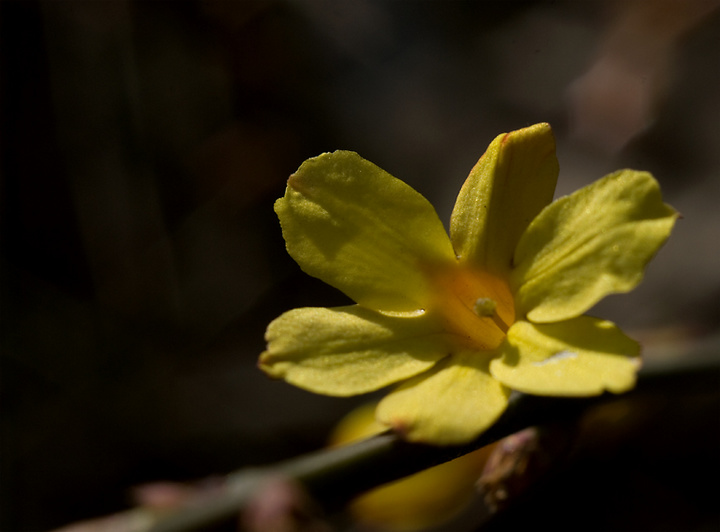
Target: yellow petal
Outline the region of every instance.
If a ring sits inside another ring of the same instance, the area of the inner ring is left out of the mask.
[[[349,396],[368,392],[415,375],[429,368],[449,353],[444,337],[435,324],[425,315],[409,317],[391,317],[357,306],[333,308],[301,308],[287,312],[269,324],[266,334],[268,348],[260,357],[259,366],[270,376],[284,379],[289,383],[313,392],[338,396]]]
[[[378,422],[375,416],[376,403],[367,403],[354,409],[342,418],[332,431],[328,442],[331,447],[343,445],[362,440],[381,433],[387,430],[387,427]]]
[[[499,349],[502,356],[490,362],[490,371],[495,378],[511,388],[534,395],[584,396],[597,395],[606,390],[616,393],[627,391],[634,386],[639,365],[639,345],[620,331],[614,324],[586,316],[582,316],[567,321],[549,324],[534,324],[524,321],[516,322],[510,329],[505,343]]]
[[[397,481],[383,485],[355,499],[349,506],[353,516],[359,521],[384,530],[402,531],[419,530],[442,524],[469,505],[476,493],[475,485],[494,446],[487,446],[453,460],[425,470]],[[379,433],[388,428],[375,420],[375,404],[368,404],[354,410],[341,421],[334,431],[331,440],[332,445],[344,444]]]
[[[579,316],[607,294],[629,291],[641,281],[647,263],[667,239],[678,214],[662,201],[658,184],[649,173],[625,170],[611,174],[580,190],[549,205],[531,224],[520,240],[515,256],[516,269],[512,273],[511,281],[516,293],[516,312],[534,322],[553,322]]]
[[[353,501],[350,507],[352,513],[359,521],[374,525],[373,529],[401,531],[426,530],[430,527],[437,527],[455,516],[470,505],[476,495],[476,484],[481,475],[491,449],[485,447],[446,463],[433,467],[401,480],[381,486]]]
[[[406,440],[442,445],[462,444],[472,440],[494,423],[506,408],[509,391],[489,374],[487,353],[467,351],[454,355],[440,362],[428,372],[414,377],[384,398],[379,404],[377,411],[378,420],[400,432]]]
[[[419,265],[454,261],[454,254],[448,236],[432,205],[421,195],[409,186],[353,152],[337,151],[306,160],[289,180],[285,196],[276,202],[275,209],[279,217],[288,251],[306,273],[316,277],[341,290],[355,301],[367,307],[387,311],[408,311],[424,308],[427,294],[427,283]]]
[[[558,174],[558,164],[555,153],[555,142],[550,126],[544,123],[498,136],[491,144],[472,170],[461,190],[452,214],[450,232],[455,250],[460,259],[494,274],[504,276],[510,268],[515,248],[523,232],[539,212],[552,200]]]

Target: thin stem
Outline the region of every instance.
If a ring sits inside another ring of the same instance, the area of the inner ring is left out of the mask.
[[[339,508],[353,497],[369,489],[450,460],[494,442],[529,426],[545,424],[578,417],[589,406],[615,400],[624,400],[640,394],[664,389],[669,386],[676,388],[679,383],[686,383],[693,389],[699,381],[711,379],[710,385],[714,387],[719,361],[715,358],[701,363],[691,363],[645,369],[640,375],[636,390],[622,396],[606,395],[589,398],[560,398],[531,396],[517,393],[512,395],[507,411],[492,427],[471,443],[454,447],[441,447],[408,443],[393,433],[387,432],[344,447],[323,450],[283,462],[266,469],[242,470],[228,476],[228,491],[214,500],[195,507],[185,508],[158,522],[149,532],[188,532],[226,520],[239,513],[241,509],[256,493],[266,479],[278,475],[291,478],[303,484],[311,496],[329,510]]]
[[[278,477],[287,478],[301,483],[311,497],[329,511],[340,508],[352,498],[370,489],[450,460],[489,444],[530,426],[539,426],[560,421],[577,419],[586,408],[606,402],[640,399],[649,394],[665,394],[671,389],[675,394],[682,390],[696,391],[700,389],[716,391],[719,362],[714,345],[711,357],[689,358],[682,362],[645,368],[640,374],[637,387],[631,392],[618,396],[608,394],[589,398],[557,398],[532,396],[516,393],[511,396],[508,409],[494,425],[474,441],[464,446],[444,447],[407,443],[390,431],[347,446],[323,450],[263,468],[243,469],[228,475],[223,490],[170,513],[159,516],[141,508],[129,511],[124,515],[134,517],[137,524],[132,527],[132,532],[189,532],[201,530],[236,518],[243,508],[258,495],[269,480]]]

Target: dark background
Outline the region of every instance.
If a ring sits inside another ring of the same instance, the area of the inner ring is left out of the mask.
[[[267,322],[291,307],[345,304],[345,296],[304,275],[286,253],[272,204],[283,193],[286,179],[306,158],[335,149],[352,149],[427,195],[446,221],[461,183],[489,142],[499,133],[547,120],[555,128],[561,169],[558,194],[567,193],[621,167],[653,171],[669,202],[685,216],[649,270],[644,284],[630,295],[610,298],[592,313],[612,319],[649,343],[648,356],[671,356],[683,342],[716,341],[720,323],[720,68],[720,17],[701,1],[697,13],[673,12],[672,2],[657,1],[655,10],[633,12],[634,2],[554,1],[451,2],[294,0],[164,2],[160,1],[0,1],[0,196],[1,500],[0,531],[42,530],[127,507],[130,487],[157,479],[191,479],[281,459],[321,447],[331,426],[360,399],[334,399],[312,395],[266,378],[255,367]],[[674,517],[695,531],[719,522],[709,506],[676,486],[718,474],[717,459],[683,468],[690,477],[652,477],[650,493],[686,512]],[[607,56],[627,66],[616,92],[579,79]],[[714,456],[719,419],[686,414],[716,438],[701,443],[702,461]],[[665,30],[670,18],[688,22],[679,30]],[[693,457],[679,438],[678,456]],[[647,470],[638,482],[637,491],[647,490]]]

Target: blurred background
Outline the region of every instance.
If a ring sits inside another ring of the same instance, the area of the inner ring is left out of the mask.
[[[279,460],[322,447],[338,418],[365,399],[338,399],[316,396],[268,379],[255,368],[267,323],[293,307],[345,305],[345,296],[302,273],[286,253],[272,202],[283,194],[287,177],[307,158],[334,149],[352,149],[425,194],[447,222],[458,190],[471,167],[497,134],[545,120],[555,127],[561,171],[557,195],[566,194],[620,167],[650,170],[661,183],[667,201],[683,214],[671,239],[648,270],[644,284],[630,295],[608,298],[593,313],[613,320],[648,343],[648,356],[673,357],[690,345],[707,345],[717,355],[720,309],[720,24],[717,0],[580,1],[570,0],[480,1],[270,0],[122,1],[7,0],[0,2],[0,250],[1,423],[0,428],[0,530],[42,530],[128,507],[130,488],[149,481],[194,479]],[[598,503],[595,490],[606,494],[623,485],[635,495],[619,511],[624,524],[643,522],[651,500],[661,530],[715,530],[720,515],[708,495],[692,491],[702,479],[716,481],[719,419],[688,408],[691,431],[673,440],[674,451],[651,461],[647,437],[631,449],[633,471],[597,467],[592,478],[563,497],[577,505]],[[603,518],[594,530],[643,530]],[[550,498],[535,509],[560,520]]]

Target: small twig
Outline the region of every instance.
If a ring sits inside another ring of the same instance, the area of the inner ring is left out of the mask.
[[[121,514],[133,518],[131,527],[124,528],[122,532],[193,532],[231,520],[258,494],[270,479],[287,478],[302,484],[309,494],[327,510],[337,509],[354,497],[370,489],[461,456],[526,428],[576,418],[588,407],[610,401],[631,399],[641,394],[651,393],[671,387],[676,391],[686,383],[691,390],[709,383],[709,389],[715,389],[720,368],[720,361],[715,355],[717,346],[713,345],[712,356],[699,358],[689,357],[680,362],[675,359],[672,364],[658,365],[644,369],[640,374],[637,387],[631,392],[622,396],[608,394],[589,398],[556,398],[531,396],[518,393],[511,395],[509,408],[492,427],[471,443],[462,446],[444,447],[408,443],[389,431],[347,446],[323,450],[266,467],[245,469],[229,474],[222,489],[197,499],[178,509],[158,514],[149,509],[145,513],[141,507]],[[76,527],[67,527],[64,532],[82,530]]]

